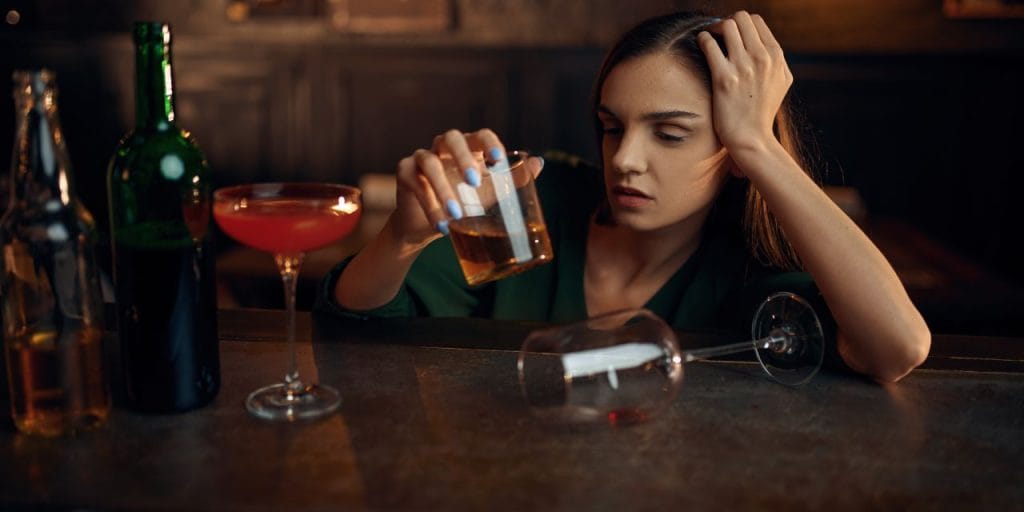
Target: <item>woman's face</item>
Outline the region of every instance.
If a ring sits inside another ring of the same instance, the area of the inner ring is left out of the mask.
[[[703,222],[726,177],[724,166],[726,151],[718,140],[713,127],[710,92],[697,75],[682,65],[676,57],[661,52],[625,60],[615,66],[602,86],[598,115],[604,130],[602,148],[606,193],[617,225],[641,231],[657,230],[692,222]]]

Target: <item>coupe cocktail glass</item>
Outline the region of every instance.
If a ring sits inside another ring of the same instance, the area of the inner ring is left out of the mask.
[[[354,187],[332,184],[296,183],[264,183],[235,186],[219,189],[214,194],[214,218],[224,232],[245,245],[273,254],[284,285],[287,320],[288,369],[283,382],[261,388],[248,395],[246,406],[251,413],[264,419],[289,421],[321,417],[336,410],[342,401],[338,392],[330,386],[301,382],[297,369],[295,349],[295,303],[296,281],[305,253],[341,240],[353,231],[361,215],[360,190]]]
[[[681,351],[674,331],[658,316],[645,309],[623,310],[594,317],[574,324],[535,331],[526,338],[519,353],[517,369],[523,396],[535,415],[556,420],[573,422],[603,420],[613,424],[642,421],[674,400],[682,383],[683,363],[705,358],[754,350],[761,365],[771,378],[783,384],[796,385],[807,382],[823,364],[824,338],[820,323],[812,307],[802,298],[792,293],[781,292],[769,296],[757,309],[751,326],[752,340],[719,346]]]

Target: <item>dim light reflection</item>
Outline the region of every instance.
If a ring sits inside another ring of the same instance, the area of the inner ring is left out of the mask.
[[[330,206],[330,210],[336,212],[344,214],[352,214],[359,210],[359,204],[344,197],[339,197],[337,203]],[[248,198],[241,198],[232,204],[232,211],[240,211],[248,208]]]
[[[338,212],[346,214],[354,213],[358,209],[358,205],[354,203],[349,201],[344,197],[340,197],[337,204],[332,206],[331,209]]]
[[[5,18],[6,23],[10,25],[16,25],[20,22],[21,18],[20,12],[14,9],[7,11]]]
[[[172,72],[169,60],[165,57],[164,61],[162,64],[165,77],[165,97],[164,95],[165,111],[169,122],[174,122],[175,120],[172,102],[173,92],[173,88],[171,72]],[[165,51],[165,55],[167,55],[166,50]]]
[[[70,185],[68,181],[66,173],[60,173],[58,176],[60,194],[61,196],[61,203],[65,205],[70,204]]]
[[[174,122],[175,118],[172,101],[173,94],[172,73],[170,58],[170,49],[171,35],[169,25],[165,25],[161,28],[163,44],[163,58],[161,64],[165,76],[164,86],[165,84],[164,106],[168,121]]]
[[[227,8],[226,13],[229,20],[235,22],[239,22],[243,21],[249,17],[249,5],[243,1],[232,1]]]

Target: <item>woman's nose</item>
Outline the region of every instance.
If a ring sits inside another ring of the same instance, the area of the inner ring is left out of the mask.
[[[633,173],[642,173],[646,171],[645,161],[642,141],[636,136],[626,132],[622,137],[619,144],[613,153],[612,162],[614,167],[618,172],[626,174]]]

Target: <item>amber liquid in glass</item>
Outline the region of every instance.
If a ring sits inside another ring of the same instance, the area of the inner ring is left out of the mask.
[[[553,253],[546,227],[542,224],[531,222],[526,225],[527,236],[532,259],[521,262],[515,258],[509,237],[499,219],[492,217],[469,217],[452,221],[449,225],[451,239],[468,284],[475,285],[503,278],[526,270],[551,260]]]
[[[111,406],[103,371],[102,330],[87,326],[73,335],[71,340],[57,341],[58,332],[47,330],[5,339],[13,417],[18,429],[24,432],[52,436],[90,428],[102,423],[108,415]],[[62,355],[61,351],[78,352]]]

